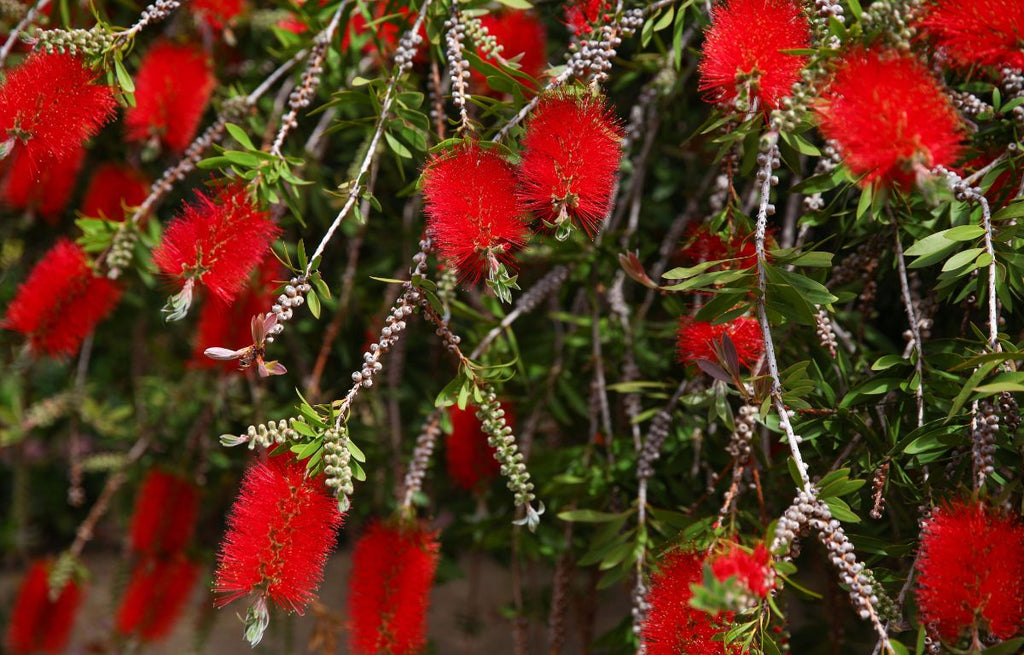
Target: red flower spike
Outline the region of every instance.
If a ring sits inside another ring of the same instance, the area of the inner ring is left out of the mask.
[[[205,355],[206,349],[214,347],[243,348],[251,344],[251,320],[253,316],[265,313],[273,303],[276,286],[274,281],[281,278],[283,271],[279,262],[273,254],[269,254],[254,272],[245,288],[236,300],[229,304],[214,297],[205,301],[200,311],[196,338],[191,364],[199,368],[211,369],[219,367],[225,372],[240,370],[233,360],[219,362]]]
[[[136,564],[115,618],[115,628],[122,636],[136,634],[145,642],[158,641],[170,634],[183,612],[199,574],[199,566],[179,554],[171,559],[146,558]]]
[[[52,563],[45,560],[36,560],[22,582],[11,613],[5,641],[8,651],[13,655],[35,655],[40,653],[55,654],[63,652],[71,633],[82,598],[82,590],[76,582],[70,580],[55,601],[50,599],[48,577]]]
[[[110,163],[106,163],[98,167],[92,177],[79,211],[84,217],[101,218],[121,222],[125,220],[125,207],[135,207],[141,204],[149,194],[150,182],[143,174],[131,167]]]
[[[412,655],[421,652],[425,644],[426,618],[430,593],[439,556],[439,545],[434,534],[417,525],[402,527],[374,521],[356,544],[353,552],[348,604],[350,643],[351,651],[357,655],[374,655],[379,652],[394,655]]]
[[[257,595],[257,601],[270,600],[285,611],[301,613],[311,600],[322,577],[327,558],[334,546],[335,534],[343,519],[334,498],[327,494],[322,483],[306,476],[305,462],[296,460],[289,454],[252,464],[245,473],[239,494],[228,518],[228,530],[220,547],[213,591],[220,595],[215,604],[220,607],[249,594]]]
[[[202,50],[186,45],[178,45],[168,42],[159,42],[150,48],[142,60],[135,81],[135,106],[127,110],[125,117],[126,135],[129,140],[139,142],[158,141],[170,150],[182,153],[194,139],[202,116],[216,83],[210,62]]]
[[[718,361],[717,349],[721,347],[723,336],[728,335],[734,346],[741,365],[749,368],[754,365],[761,356],[764,349],[763,338],[759,324],[754,318],[740,317],[729,322],[717,325],[683,316],[680,320],[680,326],[677,332],[677,346],[678,360],[682,363],[694,363],[700,360]]]
[[[660,568],[652,578],[647,601],[651,605],[643,627],[642,638],[646,646],[648,655],[724,655],[737,652],[727,648],[722,638],[725,632],[708,613],[690,606],[689,602],[692,597],[691,584],[701,584],[703,573],[703,560],[698,554],[679,550],[666,554],[659,563]]]
[[[703,262],[725,260],[737,260],[730,262],[726,262],[721,265],[727,268],[747,269],[756,265],[756,247],[751,237],[744,238],[739,235],[734,235],[727,240],[721,236],[712,232],[704,225],[694,225],[689,231],[685,246],[680,249],[678,254],[686,261],[695,265]]]
[[[865,186],[877,180],[885,184],[911,185],[920,170],[953,163],[960,152],[961,122],[939,83],[921,62],[909,56],[891,52],[855,49],[840,61],[830,84],[816,108],[823,136],[838,142],[846,164],[855,175],[864,176],[860,183]]]
[[[502,48],[499,56],[506,61],[518,58],[520,71],[535,79],[540,78],[547,66],[546,51],[547,45],[546,34],[543,24],[531,11],[501,11],[480,17],[481,24]],[[471,78],[476,86],[490,90],[483,74],[474,69],[471,72]],[[494,61],[480,50],[478,55],[486,61]],[[533,88],[533,84],[527,83],[528,87]]]
[[[130,530],[132,548],[136,551],[147,555],[162,556],[178,554],[187,546],[194,532],[198,513],[198,490],[184,478],[158,469],[150,469],[137,495]]]
[[[967,70],[979,65],[997,68],[1024,69],[1024,4],[1016,0],[936,0],[927,6],[927,12],[921,24],[937,45],[948,53],[952,64],[957,68]]]
[[[33,352],[51,355],[70,355],[76,352],[84,338],[113,310],[121,295],[121,287],[111,280],[94,275],[81,248],[68,240],[62,238],[40,261],[21,285],[8,307],[2,326],[7,329],[27,335]]]
[[[428,230],[435,242],[443,260],[458,270],[461,278],[476,282],[485,271],[492,273],[502,264],[511,264],[513,251],[523,246],[526,238],[525,211],[515,192],[516,179],[513,167],[495,152],[482,149],[474,142],[431,158],[425,167],[422,178]]]
[[[464,411],[455,406],[451,406],[449,410],[449,416],[452,423],[452,432],[446,442],[446,461],[449,478],[460,488],[467,491],[479,491],[488,485],[499,472],[500,465],[494,458],[495,450],[488,444],[487,437],[482,428],[482,422],[476,416],[476,407],[468,406]],[[514,431],[514,419],[507,411],[506,419]]]
[[[161,243],[153,252],[153,260],[161,272],[178,280],[183,291],[190,295],[194,284],[203,283],[216,298],[229,303],[241,291],[251,271],[263,260],[279,230],[266,212],[259,210],[243,186],[233,185],[221,188],[212,198],[199,192],[196,202],[185,207],[184,212],[167,227]]]
[[[978,627],[1001,639],[1008,639],[1019,634],[1024,623],[1024,526],[1017,517],[1008,516],[974,501],[956,501],[935,510],[923,528],[917,562],[918,581],[917,598],[922,623],[934,625],[941,636],[951,642],[970,630],[977,620]]]
[[[756,99],[760,109],[776,109],[780,100],[789,95],[793,84],[799,80],[801,70],[807,61],[807,57],[787,54],[782,51],[808,47],[811,35],[809,24],[796,0],[726,0],[712,8],[712,22],[706,33],[699,70],[700,88],[710,103],[733,104],[739,96],[739,89],[749,86],[749,95],[738,99],[748,102]]]
[[[716,578],[723,582],[733,577],[752,594],[763,599],[774,586],[774,572],[769,565],[770,559],[770,554],[764,544],[758,544],[752,552],[748,552],[735,543],[730,543],[727,552],[714,558],[711,562],[711,568]]]
[[[589,35],[593,30],[593,26],[601,20],[613,8],[610,0],[570,0],[565,6],[565,23],[576,36]]]
[[[2,203],[12,208],[35,211],[53,225],[66,206],[72,194],[85,154],[84,148],[77,147],[55,158],[45,154],[34,159],[29,156],[26,150],[15,147],[2,189]]]
[[[533,113],[523,140],[523,155],[519,168],[521,201],[541,219],[557,226],[556,236],[567,239],[571,219],[582,226],[590,237],[596,233],[609,209],[621,156],[622,128],[602,99],[588,96],[582,98],[555,94],[542,99]]]
[[[192,0],[189,5],[194,14],[214,30],[221,30],[241,14],[245,7],[244,0]]]
[[[116,103],[108,86],[92,84],[97,74],[86,67],[81,59],[70,55],[36,53],[11,72],[0,86],[0,151],[6,142],[21,150],[32,164],[71,156],[112,117]]]

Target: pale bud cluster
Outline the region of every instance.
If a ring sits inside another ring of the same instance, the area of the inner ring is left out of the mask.
[[[508,489],[514,493],[514,501],[517,506],[528,506],[535,498],[533,491],[534,487],[524,462],[524,456],[518,449],[512,429],[507,423],[504,410],[501,406],[493,389],[488,386],[482,390],[483,399],[476,413],[477,418],[481,420],[483,432],[487,435],[489,445],[495,449],[495,458],[500,464],[500,472],[506,479]]]
[[[657,413],[652,420],[637,463],[637,478],[642,479],[649,479],[653,477],[654,473],[653,465],[660,457],[661,450],[668,436],[672,418],[670,410],[663,409]]]
[[[878,31],[880,37],[890,45],[904,52],[909,52],[918,33],[917,26],[922,4],[922,0],[878,0],[866,8],[861,17],[861,22],[866,32]]]
[[[88,29],[73,29],[69,30],[57,28],[51,29],[36,28],[30,40],[36,49],[44,51],[48,54],[58,53],[75,55],[84,54],[97,55],[103,53],[111,47],[115,38],[107,31],[99,27]]]
[[[752,440],[756,423],[756,418],[760,410],[756,405],[744,404],[739,409],[734,421],[735,427],[725,451],[739,462],[746,462],[752,454]]]
[[[403,34],[395,51],[394,61],[398,68],[398,74],[400,75],[410,68],[417,52],[418,46],[422,43],[423,38],[415,29],[415,25]]]
[[[817,160],[814,171],[814,175],[821,175],[829,173],[837,167],[841,162],[841,156],[839,152],[838,146],[835,141],[827,140],[821,150],[822,156]],[[824,208],[825,204],[821,192],[817,192],[805,197],[803,201],[805,211],[816,211]]]
[[[1007,98],[1012,98],[1024,95],[1024,71],[1006,68],[1001,70],[1001,83],[1007,95]],[[1017,105],[1012,111],[1013,116],[1016,121],[1024,126],[1024,105]]]
[[[277,316],[277,321],[268,331],[265,342],[269,344],[273,342],[276,336],[281,334],[284,329],[284,322],[291,320],[295,309],[303,305],[305,301],[305,295],[312,291],[305,275],[301,275],[290,279],[283,292],[277,298],[270,311]]]
[[[979,402],[971,426],[972,456],[974,464],[974,472],[978,486],[982,485],[986,478],[994,473],[995,453],[997,449],[996,441],[1000,430],[1000,417],[991,401],[986,399]]]
[[[816,331],[820,344],[829,351],[830,354],[834,359],[837,355],[837,341],[831,318],[825,308],[819,308],[815,315]]]
[[[438,413],[434,412],[426,420],[417,439],[409,466],[404,479],[404,498],[403,505],[407,507],[411,506],[412,498],[421,488],[438,438],[441,432]]]
[[[466,27],[461,21],[456,2],[451,4],[451,16],[445,23],[445,32],[446,52],[449,64],[449,70],[453,101],[460,113],[460,129],[465,129],[468,125],[468,115],[466,109],[468,87],[467,82],[470,77],[470,66],[463,53],[466,33]]]
[[[227,434],[221,435],[220,440],[221,444],[226,447],[232,447],[248,443],[248,447],[251,451],[257,447],[267,448],[300,438],[299,433],[290,426],[296,421],[295,417],[275,422],[271,421],[265,424],[250,425],[245,434],[239,436]]]
[[[571,43],[569,47],[570,56],[567,64],[572,73],[578,76],[591,74],[597,82],[605,81],[612,66],[611,60],[617,55],[617,48],[621,45],[623,36],[630,36],[644,24],[643,10],[631,9],[625,12],[620,20],[612,24],[601,26],[599,30],[595,30],[593,38],[583,39]]]
[[[948,90],[947,93],[952,101],[952,104],[965,116],[969,118],[973,118],[986,111],[990,111],[994,108],[973,94],[968,92],[953,90]]]
[[[326,431],[323,436],[323,440],[326,486],[332,489],[337,496],[339,512],[343,513],[347,512],[351,504],[350,497],[354,490],[352,471],[350,466],[351,454],[347,426],[342,424]]]
[[[134,228],[134,224],[127,221],[121,223],[112,238],[111,245],[106,257],[106,263],[108,267],[108,278],[117,279],[126,267],[131,264],[136,243],[138,239],[138,233]]]

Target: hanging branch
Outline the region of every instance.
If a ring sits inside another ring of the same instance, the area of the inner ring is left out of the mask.
[[[906,269],[905,259],[898,228],[894,224],[894,235],[899,276],[903,301],[909,323],[912,342],[916,354],[915,363],[915,370],[919,381],[915,392],[917,403],[917,423],[918,427],[924,426],[924,399],[923,342],[920,329],[920,321],[911,294]]]

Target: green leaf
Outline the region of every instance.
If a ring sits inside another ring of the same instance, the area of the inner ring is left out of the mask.
[[[848,523],[859,523],[860,519],[852,510],[846,502],[836,497],[824,499],[824,501],[831,511],[832,516],[840,521]]]
[[[366,462],[366,457],[362,450],[350,439],[347,442],[347,447],[352,456],[356,461],[364,463]]]
[[[557,516],[560,520],[572,522],[601,523],[616,520],[632,512],[612,513],[586,509],[578,509],[560,512]]]
[[[532,3],[527,0],[498,0],[499,3],[515,9],[527,10],[533,7]]]
[[[977,258],[985,250],[982,248],[971,248],[957,253],[948,259],[943,265],[941,269],[943,272],[957,270],[969,264]]]
[[[412,158],[412,153],[408,148],[389,133],[384,131],[384,135],[388,145],[396,155],[403,158],[410,159]]]
[[[315,318],[320,319],[321,307],[320,301],[316,292],[312,290],[307,295],[306,299],[311,313]]]
[[[226,123],[225,126],[227,130],[234,139],[247,150],[257,150],[244,130],[240,127],[232,123]]]
[[[1013,655],[1021,652],[1024,647],[1024,638],[1016,638],[986,649],[982,651],[982,655]]]
[[[123,63],[119,57],[114,57],[113,61],[114,63],[115,73],[119,87],[126,93],[133,93],[135,89],[133,81],[131,77],[128,73]]]

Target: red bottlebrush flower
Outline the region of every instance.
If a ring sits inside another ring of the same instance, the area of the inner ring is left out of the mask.
[[[602,18],[604,14],[613,8],[609,0],[572,0],[565,5],[565,23],[575,35],[579,36],[589,34],[593,31],[593,26]]]
[[[506,61],[522,56],[518,61],[521,71],[536,80],[542,75],[547,65],[546,52],[547,43],[545,30],[543,24],[531,11],[503,11],[484,15],[480,19],[481,24],[502,48],[499,56]],[[475,69],[470,72],[475,84],[486,87],[486,78]],[[481,59],[488,60],[488,56],[480,50],[479,55]]]
[[[840,61],[830,84],[817,107],[822,133],[839,144],[846,164],[855,175],[863,175],[862,186],[879,179],[886,184],[898,183],[906,186],[912,183],[917,169],[951,164],[959,153],[961,123],[939,83],[919,60],[898,53],[856,49],[849,53]]]
[[[948,53],[953,64],[960,69],[969,69],[979,65],[992,67],[1020,69],[1024,67],[1024,4],[1014,0],[935,0],[927,9],[921,24],[937,45]]]
[[[21,585],[11,614],[6,636],[6,647],[12,655],[32,655],[40,653],[56,654],[63,652],[71,633],[82,597],[82,590],[76,582],[69,581],[55,601],[50,599],[48,578],[52,563],[45,560],[35,560]]]
[[[756,246],[750,237],[745,238],[738,235],[734,235],[727,239],[708,230],[705,225],[696,225],[689,229],[689,234],[686,245],[678,251],[678,255],[688,262],[694,264],[711,261],[726,260],[730,259],[735,261],[723,263],[722,267],[745,269],[750,268],[756,265]]]
[[[489,484],[497,474],[500,468],[499,463],[494,458],[495,450],[488,443],[487,436],[482,429],[482,422],[475,415],[476,408],[468,406],[464,411],[453,405],[449,410],[449,416],[452,423],[452,432],[446,442],[446,459],[448,475],[458,488],[468,491],[477,491]],[[514,430],[514,421],[512,415],[506,414],[506,418]]]
[[[509,264],[512,260],[511,253],[523,245],[526,237],[525,211],[515,192],[516,182],[514,168],[495,152],[481,149],[477,144],[471,143],[431,158],[423,172],[423,192],[428,220],[428,228],[443,259],[458,270],[462,278],[477,281],[485,270],[495,271],[500,263]]]
[[[161,42],[151,47],[141,62],[135,81],[135,94],[136,106],[128,109],[125,116],[126,135],[129,140],[143,142],[154,139],[173,151],[182,152],[189,146],[195,136],[203,113],[216,83],[209,60],[202,51],[192,46]]]
[[[544,221],[563,227],[562,235],[566,236],[570,218],[579,223],[591,237],[595,234],[608,211],[621,156],[622,129],[602,99],[589,96],[580,98],[567,95],[551,95],[541,100],[531,118],[524,137],[522,161],[519,167],[521,201]]]
[[[249,282],[238,298],[230,304],[213,297],[206,301],[200,312],[192,364],[200,368],[210,369],[219,367],[226,372],[240,370],[234,361],[218,361],[205,356],[204,351],[213,347],[243,348],[251,344],[251,320],[253,316],[267,312],[274,300],[275,280],[280,278],[283,271],[278,260],[270,253],[250,278]]]
[[[647,599],[650,607],[643,629],[642,637],[649,655],[725,655],[734,651],[728,650],[722,638],[724,631],[708,613],[690,606],[689,602],[692,597],[691,584],[701,584],[703,576],[703,561],[699,555],[679,550],[668,553],[662,558],[658,572],[652,578],[650,591]]]
[[[322,483],[307,477],[305,463],[286,455],[252,464],[245,473],[239,494],[228,517],[228,529],[219,551],[214,591],[222,595],[216,602],[218,608],[251,593],[270,600],[286,611],[303,613],[321,579],[328,555],[334,546],[335,533],[344,520],[333,497],[327,494]]]
[[[222,187],[213,198],[198,192],[197,202],[187,206],[179,217],[172,221],[164,233],[162,241],[153,254],[153,260],[163,274],[179,279],[182,287],[190,289],[193,284],[201,282],[217,297],[229,303],[243,287],[250,273],[263,259],[280,231],[266,212],[259,210],[243,186]]]
[[[122,287],[107,278],[94,275],[81,248],[68,240],[62,238],[33,269],[26,281],[21,284],[3,319],[3,327],[28,336],[33,352],[54,355],[70,355],[75,353],[83,340],[113,309],[120,297]]]
[[[91,84],[96,77],[95,72],[87,68],[79,58],[69,55],[36,53],[29,57],[22,65],[10,72],[6,79],[0,86],[0,145],[9,140],[33,162],[67,157],[79,149],[85,140],[96,134],[114,113],[115,101],[108,86]]]
[[[199,566],[180,554],[170,559],[146,558],[136,564],[115,618],[115,628],[122,636],[136,634],[144,641],[155,641],[166,637],[174,627],[184,610],[199,573]]]
[[[132,207],[140,205],[147,197],[149,193],[150,183],[143,174],[131,167],[110,163],[99,166],[92,177],[81,205],[80,211],[83,216],[94,218],[100,218],[121,222],[125,219],[124,207]]]
[[[373,655],[380,652],[395,655],[412,655],[420,652],[425,644],[426,620],[430,592],[439,556],[439,546],[435,534],[417,526],[398,526],[374,521],[355,545],[349,582],[348,612],[350,619],[350,647],[355,655]]]
[[[758,544],[751,553],[739,547],[736,543],[730,543],[727,552],[714,558],[711,562],[711,568],[716,578],[723,582],[733,577],[752,594],[764,599],[774,584],[774,570],[769,566],[770,554],[764,544]]]
[[[726,323],[715,325],[684,316],[680,320],[680,326],[677,332],[677,346],[678,360],[682,363],[694,363],[700,360],[718,361],[716,350],[720,348],[724,335],[728,336],[735,347],[740,365],[748,367],[753,366],[762,355],[764,347],[763,338],[759,324],[754,318],[740,317]]]
[[[799,80],[800,73],[808,57],[786,54],[781,51],[808,47],[810,40],[810,25],[796,0],[726,0],[713,8],[711,25],[706,32],[702,59],[699,65],[700,89],[710,102],[730,104],[736,100],[742,88],[746,90],[745,102],[756,98],[761,109],[775,109],[782,98],[789,95],[793,84]]]
[[[198,493],[196,488],[184,478],[158,469],[150,469],[137,495],[130,530],[132,549],[148,555],[173,555],[179,553],[186,547],[194,532],[198,513]]]
[[[936,509],[923,528],[917,562],[918,580],[917,599],[922,623],[934,625],[942,638],[953,641],[976,624],[1002,640],[1018,635],[1024,622],[1024,525],[1015,517],[1006,515],[973,501],[956,501]]]
[[[45,154],[34,159],[28,156],[27,150],[15,148],[2,188],[2,202],[12,208],[35,211],[51,224],[55,222],[66,206],[72,194],[86,151],[81,147],[77,147],[59,156],[54,157]]]
[[[245,7],[244,0],[192,0],[190,6],[194,14],[213,29],[221,30],[234,19],[241,14]]]

